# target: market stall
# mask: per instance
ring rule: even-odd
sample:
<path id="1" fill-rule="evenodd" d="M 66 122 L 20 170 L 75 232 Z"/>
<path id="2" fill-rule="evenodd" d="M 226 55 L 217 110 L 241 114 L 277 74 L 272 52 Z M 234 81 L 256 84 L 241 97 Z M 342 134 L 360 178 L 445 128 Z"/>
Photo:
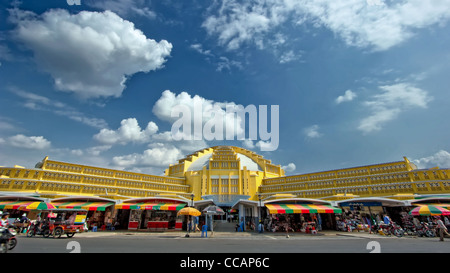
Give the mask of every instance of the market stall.
<path id="1" fill-rule="evenodd" d="M 142 198 L 138 199 L 130 199 L 115 205 L 117 213 L 115 218 L 118 226 L 131 230 L 137 230 L 160 231 L 169 229 L 180 230 L 182 229 L 182 217 L 177 217 L 177 212 L 187 205 L 187 201 L 170 198 Z"/>
<path id="2" fill-rule="evenodd" d="M 110 199 L 103 198 L 97 197 L 88 197 L 80 196 L 78 197 L 70 197 L 54 199 L 53 198 L 52 202 L 58 209 L 62 209 L 83 210 L 87 211 L 86 220 L 89 229 L 96 230 L 100 229 L 104 230 L 112 228 L 112 217 L 114 210 L 115 201 Z"/>
<path id="3" fill-rule="evenodd" d="M 278 231 L 287 232 L 291 231 L 296 232 L 315 233 L 319 230 L 321 230 L 325 219 L 331 222 L 331 217 L 328 217 L 322 214 L 331 214 L 342 213 L 341 209 L 325 204 L 305 204 L 299 203 L 295 204 L 283 203 L 278 203 L 264 204 L 269 213 L 269 221 L 266 226 L 267 230 L 274 232 Z"/>

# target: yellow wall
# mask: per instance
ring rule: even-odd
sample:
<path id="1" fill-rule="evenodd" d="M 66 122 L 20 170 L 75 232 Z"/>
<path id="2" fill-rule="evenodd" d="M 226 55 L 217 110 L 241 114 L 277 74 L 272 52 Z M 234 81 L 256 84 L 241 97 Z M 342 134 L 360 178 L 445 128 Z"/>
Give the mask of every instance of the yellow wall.
<path id="1" fill-rule="evenodd" d="M 217 146 L 198 151 L 180 160 L 166 170 L 166 176 L 158 176 L 49 160 L 47 156 L 32 169 L 19 166 L 9 167 L 0 167 L 0 191 L 39 193 L 47 197 L 75 196 L 84 195 L 119 199 L 155 196 L 159 194 L 176 194 L 189 199 L 192 191 L 195 195 L 195 200 L 201 200 L 202 196 L 215 194 L 238 195 L 249 195 L 251 200 L 258 200 L 256 193 L 260 191 L 266 196 L 281 193 L 288 193 L 304 198 L 339 200 L 348 198 L 376 196 L 403 199 L 409 198 L 414 194 L 437 194 L 450 193 L 450 169 L 435 168 L 420 170 L 406 158 L 401 161 L 362 166 L 297 175 L 285 176 L 281 167 L 253 152 L 242 148 L 231 146 Z M 208 166 L 199 170 L 186 171 L 199 157 L 212 153 Z M 257 171 L 248 170 L 237 157 L 238 153 L 245 155 L 258 164 L 261 170 Z M 226 176 L 228 180 L 226 186 L 222 183 Z M 233 184 L 232 179 L 237 179 L 237 184 Z"/>

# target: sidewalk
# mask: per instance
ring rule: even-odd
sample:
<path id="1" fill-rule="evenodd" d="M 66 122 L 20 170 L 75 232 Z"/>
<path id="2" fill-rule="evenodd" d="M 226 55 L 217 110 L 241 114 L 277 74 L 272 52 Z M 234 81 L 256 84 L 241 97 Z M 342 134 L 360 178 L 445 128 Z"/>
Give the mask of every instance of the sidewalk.
<path id="1" fill-rule="evenodd" d="M 146 236 L 164 238 L 184 238 L 187 233 L 186 231 L 172 231 L 156 232 L 121 230 L 117 231 L 109 231 L 87 232 L 76 234 L 75 237 L 92 237 L 137 236 Z M 255 231 L 246 231 L 242 232 L 228 231 L 213 231 L 215 232 L 208 231 L 207 236 L 209 238 L 252 238 L 269 236 L 272 237 L 286 237 L 286 233 L 282 232 L 267 232 L 259 233 Z M 289 237 L 297 238 L 306 237 L 321 237 L 344 236 L 372 239 L 379 238 L 388 238 L 390 237 L 376 234 L 371 234 L 367 232 L 342 232 L 330 230 L 322 231 L 317 234 L 295 233 L 288 233 Z M 201 232 L 198 231 L 189 233 L 190 238 L 201 238 Z M 393 236 L 391 237 L 395 238 L 397 237 Z"/>

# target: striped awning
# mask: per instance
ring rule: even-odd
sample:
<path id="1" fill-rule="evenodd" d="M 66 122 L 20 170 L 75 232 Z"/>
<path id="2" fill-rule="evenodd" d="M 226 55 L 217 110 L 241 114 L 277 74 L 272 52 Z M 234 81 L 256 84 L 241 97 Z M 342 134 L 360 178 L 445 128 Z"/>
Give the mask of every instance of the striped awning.
<path id="1" fill-rule="evenodd" d="M 122 204 L 117 204 L 115 205 L 115 209 L 140 209 L 140 204 L 143 204 L 141 203 L 120 203 Z"/>
<path id="2" fill-rule="evenodd" d="M 112 202 L 53 202 L 54 205 L 59 209 L 80 209 L 92 211 L 105 211 L 107 207 L 114 205 L 114 203 Z"/>
<path id="3" fill-rule="evenodd" d="M 177 211 L 181 209 L 187 205 L 185 203 L 179 204 L 166 203 L 150 204 L 146 203 L 148 204 L 143 203 L 145 204 L 140 205 L 140 209 L 143 210 L 160 210 Z"/>
<path id="4" fill-rule="evenodd" d="M 115 205 L 116 210 L 117 209 L 131 209 L 152 210 L 158 210 L 173 211 L 177 211 L 181 209 L 187 205 L 184 203 L 176 203 L 178 204 L 172 203 L 122 203 Z"/>
<path id="5" fill-rule="evenodd" d="M 342 209 L 338 208 L 328 205 L 323 205 L 301 204 L 266 204 L 265 206 L 269 209 L 269 213 L 272 214 L 282 214 L 305 213 L 342 213 Z"/>
<path id="6" fill-rule="evenodd" d="M 22 207 L 25 207 L 37 201 L 33 201 L 27 200 L 29 201 L 0 201 L 0 208 L 1 210 L 6 209 L 18 209 Z"/>
<path id="7" fill-rule="evenodd" d="M 427 206 L 429 205 L 442 207 L 446 209 L 449 209 L 450 211 L 450 204 L 437 203 L 434 203 L 430 204 L 415 204 L 413 205 L 420 206 Z"/>

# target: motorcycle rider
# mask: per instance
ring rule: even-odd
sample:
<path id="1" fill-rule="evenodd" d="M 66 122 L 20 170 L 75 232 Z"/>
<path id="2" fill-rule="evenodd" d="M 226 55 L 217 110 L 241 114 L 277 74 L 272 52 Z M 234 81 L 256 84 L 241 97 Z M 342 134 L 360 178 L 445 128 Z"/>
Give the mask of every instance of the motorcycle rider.
<path id="1" fill-rule="evenodd" d="M 4 212 L 1 217 L 1 220 L 0 225 L 3 227 L 7 228 L 9 224 L 8 218 L 9 214 L 9 212 Z"/>

